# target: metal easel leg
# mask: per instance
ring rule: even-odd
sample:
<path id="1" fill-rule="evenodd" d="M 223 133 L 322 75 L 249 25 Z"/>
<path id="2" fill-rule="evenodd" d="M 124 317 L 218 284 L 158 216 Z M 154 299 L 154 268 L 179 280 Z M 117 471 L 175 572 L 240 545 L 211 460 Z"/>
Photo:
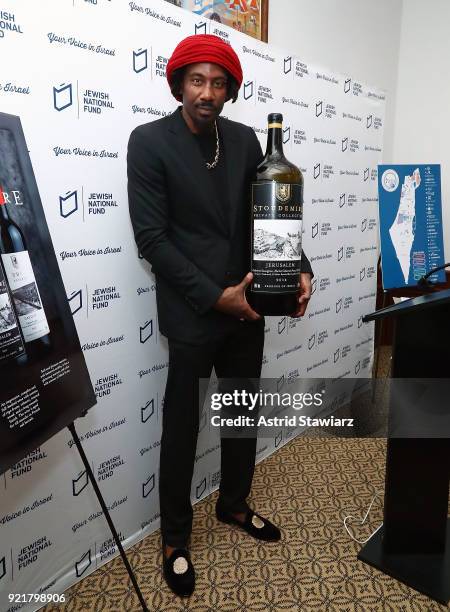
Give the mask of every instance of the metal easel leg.
<path id="1" fill-rule="evenodd" d="M 75 428 L 74 423 L 71 423 L 68 428 L 76 445 L 91 482 L 112 534 L 134 588 L 144 612 L 149 612 L 144 598 L 138 584 L 134 573 L 122 545 L 116 529 L 95 478 Z"/>

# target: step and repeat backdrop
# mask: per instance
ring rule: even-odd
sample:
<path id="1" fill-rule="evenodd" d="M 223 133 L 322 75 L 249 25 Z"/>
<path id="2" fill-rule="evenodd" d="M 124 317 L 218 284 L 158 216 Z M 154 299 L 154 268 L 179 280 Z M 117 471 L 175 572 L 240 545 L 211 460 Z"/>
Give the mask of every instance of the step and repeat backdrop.
<path id="1" fill-rule="evenodd" d="M 277 378 L 277 388 L 288 391 L 295 380 L 307 378 L 323 389 L 327 378 L 368 378 L 371 373 L 374 327 L 362 323 L 361 317 L 374 309 L 378 250 L 377 164 L 381 162 L 385 93 L 362 82 L 363 75 L 337 74 L 230 29 L 159 0 L 47 0 L 38 4 L 22 0 L 0 0 L 0 111 L 20 117 L 65 288 L 98 402 L 86 417 L 76 420 L 77 429 L 125 547 L 129 547 L 159 527 L 158 470 L 162 410 L 168 361 L 166 340 L 158 333 L 154 280 L 147 262 L 139 258 L 129 222 L 126 189 L 126 151 L 129 134 L 135 126 L 173 113 L 177 105 L 165 81 L 165 66 L 175 45 L 185 36 L 196 33 L 217 34 L 233 45 L 243 64 L 244 80 L 238 102 L 224 106 L 224 116 L 252 126 L 265 149 L 268 112 L 283 112 L 285 155 L 302 169 L 305 178 L 304 247 L 314 268 L 313 295 L 304 319 L 267 318 L 263 376 Z M 8 604 L 7 593 L 60 593 L 118 553 L 68 430 L 63 431 L 7 471 L 0 480 L 0 610 L 37 609 L 41 604 Z M 220 473 L 219 437 L 209 425 L 206 409 L 201 420 L 192 495 L 194 503 L 218 488 Z M 282 428 L 271 438 L 258 439 L 258 462 L 299 433 L 299 428 Z M 334 400 L 333 408 L 347 400 L 343 395 Z"/>

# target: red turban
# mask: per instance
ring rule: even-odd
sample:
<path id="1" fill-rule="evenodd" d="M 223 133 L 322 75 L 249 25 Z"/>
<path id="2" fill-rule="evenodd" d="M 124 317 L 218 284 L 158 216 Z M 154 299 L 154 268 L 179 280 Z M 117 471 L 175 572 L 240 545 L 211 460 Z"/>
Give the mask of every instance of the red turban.
<path id="1" fill-rule="evenodd" d="M 218 36 L 205 34 L 192 35 L 184 39 L 177 45 L 170 58 L 166 67 L 166 74 L 169 85 L 171 85 L 172 75 L 175 70 L 189 64 L 206 62 L 218 64 L 229 72 L 236 80 L 240 88 L 243 78 L 242 68 L 238 56 L 234 50 Z M 175 96 L 178 101 L 182 100 L 181 95 Z"/>

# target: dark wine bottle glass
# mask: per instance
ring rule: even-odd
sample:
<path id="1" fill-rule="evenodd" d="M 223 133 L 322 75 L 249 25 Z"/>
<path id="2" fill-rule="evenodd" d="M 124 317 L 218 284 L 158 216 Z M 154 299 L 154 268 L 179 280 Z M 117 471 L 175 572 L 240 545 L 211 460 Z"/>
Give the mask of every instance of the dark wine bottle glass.
<path id="1" fill-rule="evenodd" d="M 247 291 L 247 299 L 252 308 L 261 315 L 292 315 L 297 310 L 300 279 L 302 244 L 303 176 L 299 168 L 287 160 L 283 152 L 283 116 L 277 112 L 268 115 L 268 134 L 266 155 L 257 169 L 256 181 L 252 183 L 251 220 L 251 270 L 254 276 L 253 280 Z"/>

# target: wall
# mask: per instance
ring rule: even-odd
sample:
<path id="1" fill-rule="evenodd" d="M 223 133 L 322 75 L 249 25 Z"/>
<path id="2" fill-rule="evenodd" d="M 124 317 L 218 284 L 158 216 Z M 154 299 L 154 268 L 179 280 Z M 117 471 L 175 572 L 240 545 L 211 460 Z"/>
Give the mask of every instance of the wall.
<path id="1" fill-rule="evenodd" d="M 379 0 L 375 3 L 370 0 L 298 0 L 271 0 L 269 7 L 269 44 L 290 49 L 293 53 L 306 60 L 323 64 L 334 70 L 338 70 L 386 91 L 386 110 L 384 136 L 383 160 L 391 159 L 393 143 L 393 131 L 395 115 L 395 102 L 402 8 L 402 0 Z"/>
<path id="2" fill-rule="evenodd" d="M 441 163 L 444 233 L 446 260 L 450 259 L 450 206 L 444 202 L 450 194 L 450 154 L 441 129 L 447 119 L 444 115 L 450 106 L 450 82 L 446 76 L 450 47 L 448 32 L 450 20 L 450 3 L 446 0 L 437 0 L 427 3 L 417 0 L 380 0 L 375 4 L 369 0 L 321 0 L 314 2 L 307 0 L 271 0 L 269 12 L 269 41 L 272 45 L 286 47 L 307 60 L 311 58 L 328 66 L 367 80 L 387 92 L 383 155 L 383 163 L 430 163 Z"/>
<path id="3" fill-rule="evenodd" d="M 449 136 L 448 119 L 448 110 L 450 106 L 450 82 L 448 78 L 448 63 L 450 55 L 450 45 L 448 31 L 450 20 L 450 3 L 446 0 L 436 0 L 426 3 L 415 0 L 404 0 L 398 73 L 397 104 L 394 127 L 394 139 L 392 157 L 386 157 L 386 161 L 394 161 L 398 163 L 441 163 L 442 194 L 446 261 L 450 258 L 450 207 L 446 200 L 450 195 L 450 153 L 445 135 Z"/>

